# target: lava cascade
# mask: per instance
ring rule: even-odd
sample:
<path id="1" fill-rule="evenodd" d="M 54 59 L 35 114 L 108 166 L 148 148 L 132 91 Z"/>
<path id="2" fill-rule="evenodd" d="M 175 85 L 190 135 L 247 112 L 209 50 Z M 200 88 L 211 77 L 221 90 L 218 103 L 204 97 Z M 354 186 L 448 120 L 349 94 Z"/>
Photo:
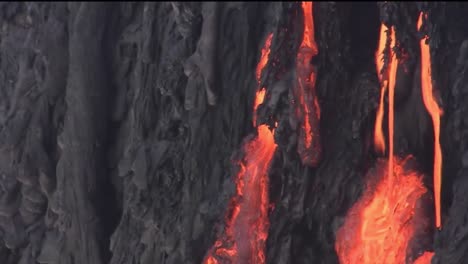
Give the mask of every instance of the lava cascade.
<path id="1" fill-rule="evenodd" d="M 268 62 L 268 61 L 273 33 L 270 33 L 267 38 L 265 42 L 264 46 L 261 51 L 261 56 L 258 64 L 256 70 L 256 79 L 259 86 L 261 83 L 261 75 L 264 68 Z M 256 120 L 257 116 L 256 112 L 258 107 L 261 103 L 263 103 L 266 91 L 263 87 L 261 89 L 257 90 L 254 104 L 253 115 L 253 125 L 256 126 Z"/>
<path id="2" fill-rule="evenodd" d="M 268 234 L 269 223 L 268 216 L 269 199 L 268 186 L 268 169 L 276 148 L 274 140 L 274 131 L 271 131 L 267 125 L 261 125 L 257 127 L 257 136 L 246 142 L 243 148 L 244 158 L 239 164 L 240 170 L 236 178 L 236 192 L 230 201 L 230 212 L 227 214 L 224 232 L 209 251 L 204 261 L 204 264 L 218 264 L 222 263 L 239 264 L 250 263 L 265 264 L 265 245 Z M 268 57 L 271 40 L 272 35 L 269 35 L 262 51 L 262 55 L 256 71 L 257 75 L 257 80 L 260 84 L 260 79 L 261 73 L 268 61 Z M 256 115 L 256 110 L 259 104 L 263 103 L 265 95 L 265 89 L 261 88 L 257 92 L 254 104 L 254 118 Z"/>
<path id="3" fill-rule="evenodd" d="M 425 42 L 429 39 L 426 34 L 420 41 L 421 57 L 421 85 L 423 100 L 424 104 L 432 119 L 434 132 L 434 163 L 433 176 L 434 186 L 436 227 L 441 229 L 441 212 L 440 197 L 442 178 L 441 180 L 442 168 L 442 156 L 440 143 L 439 139 L 440 135 L 440 118 L 444 111 L 439 106 L 433 94 L 431 71 L 431 61 L 429 45 Z M 419 17 L 417 26 L 419 31 L 422 25 L 423 13 L 421 12 Z"/>
<path id="4" fill-rule="evenodd" d="M 375 169 L 369 172 L 367 176 L 368 181 L 362 197 L 352 206 L 347 215 L 344 224 L 337 232 L 335 248 L 339 258 L 340 264 L 402 264 L 406 263 L 407 247 L 414 233 L 414 225 L 418 219 L 414 219 L 417 201 L 427 191 L 423 184 L 421 175 L 414 171 L 406 169 L 406 164 L 409 158 L 402 160 L 395 157 L 392 178 L 388 172 L 388 160 L 379 160 Z"/>
<path id="5" fill-rule="evenodd" d="M 388 166 L 389 188 L 394 188 L 392 183 L 393 179 L 394 157 L 394 140 L 393 142 L 394 134 L 394 94 L 396 81 L 396 77 L 398 64 L 398 60 L 395 53 L 392 51 L 395 46 L 396 40 L 395 30 L 392 26 L 391 33 L 391 53 L 390 51 L 391 56 L 389 68 L 389 74 L 388 95 L 389 99 L 388 108 L 388 123 L 389 145 Z"/>
<path id="6" fill-rule="evenodd" d="M 389 102 L 388 109 L 389 147 L 388 160 L 379 160 L 375 169 L 370 171 L 366 177 L 368 181 L 362 196 L 347 213 L 343 226 L 337 231 L 335 248 L 341 264 L 374 264 L 378 263 L 391 264 L 403 264 L 407 262 L 407 251 L 409 243 L 413 237 L 418 219 L 415 218 L 416 204 L 423 194 L 427 192 L 422 180 L 422 176 L 415 171 L 407 169 L 406 164 L 410 156 L 402 160 L 393 155 L 394 107 L 394 93 L 398 61 L 393 51 L 396 40 L 394 27 L 389 30 L 382 24 L 379 45 L 376 55 L 377 72 L 381 83 L 381 97 L 374 130 L 374 142 L 376 150 L 384 153 L 385 147 L 385 141 L 382 131 L 383 107 L 383 97 L 388 84 Z M 430 263 L 433 253 L 427 252 L 415 260 L 414 264 L 423 264 Z M 390 59 L 386 69 L 382 68 L 384 64 L 379 58 L 386 49 Z M 388 44 L 386 33 L 392 38 Z"/>
<path id="7" fill-rule="evenodd" d="M 381 85 L 381 89 L 379 105 L 376 116 L 376 120 L 374 130 L 374 142 L 375 150 L 381 153 L 385 153 L 385 138 L 383 132 L 382 127 L 384 112 L 384 98 L 387 88 L 388 83 L 387 78 L 388 75 L 386 71 L 384 71 L 384 53 L 387 41 L 387 32 L 388 28 L 383 24 L 381 26 L 378 48 L 375 55 L 375 62 L 377 69 L 377 73 L 379 81 Z"/>
<path id="8" fill-rule="evenodd" d="M 317 75 L 317 71 L 311 62 L 312 58 L 318 54 L 318 50 L 314 35 L 313 6 L 312 2 L 302 2 L 302 7 L 304 18 L 304 24 L 303 39 L 298 51 L 296 65 L 296 72 L 297 76 L 296 85 L 294 91 L 294 96 L 296 99 L 296 113 L 301 123 L 301 128 L 298 145 L 298 152 L 303 163 L 310 166 L 314 166 L 318 164 L 321 153 L 321 146 L 319 129 L 320 113 L 320 108 L 316 94 L 315 86 Z"/>

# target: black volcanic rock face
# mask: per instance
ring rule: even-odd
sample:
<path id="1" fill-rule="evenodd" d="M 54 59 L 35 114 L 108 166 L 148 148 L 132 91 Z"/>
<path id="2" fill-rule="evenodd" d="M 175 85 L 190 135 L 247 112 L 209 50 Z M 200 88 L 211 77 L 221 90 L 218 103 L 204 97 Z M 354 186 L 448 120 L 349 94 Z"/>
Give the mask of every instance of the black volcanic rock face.
<path id="1" fill-rule="evenodd" d="M 468 263 L 468 197 L 468 144 L 468 61 L 468 5 L 464 3 L 352 3 L 314 2 L 315 35 L 319 52 L 313 62 L 318 72 L 316 89 L 321 108 L 320 128 L 323 153 L 317 168 L 303 166 L 296 151 L 299 133 L 291 104 L 295 61 L 303 30 L 300 3 L 196 3 L 192 2 L 134 3 L 22 3 L 0 2 L 0 264 L 144 263 L 199 264 L 222 229 L 229 199 L 234 192 L 234 178 L 242 142 L 254 133 L 251 117 L 256 89 L 255 69 L 265 37 L 273 32 L 270 60 L 260 81 L 267 91 L 265 103 L 258 108 L 258 123 L 278 124 L 275 135 L 278 146 L 270 170 L 270 229 L 266 247 L 267 263 L 284 264 L 317 263 L 332 264 L 338 262 L 334 248 L 335 232 L 342 224 L 347 211 L 361 195 L 366 173 L 376 160 L 371 141 L 380 92 L 374 62 L 380 23 L 396 26 L 398 54 L 403 59 L 405 69 L 397 81 L 395 108 L 395 149 L 397 154 L 413 154 L 421 168 L 426 186 L 432 191 L 432 124 L 422 102 L 419 79 L 420 70 L 419 37 L 415 27 L 419 11 L 427 11 L 428 18 L 425 30 L 430 38 L 434 85 L 444 109 L 441 128 L 441 140 L 443 155 L 442 230 L 433 232 L 434 263 L 453 264 Z M 420 240 L 425 242 L 432 239 L 430 234 Z"/>

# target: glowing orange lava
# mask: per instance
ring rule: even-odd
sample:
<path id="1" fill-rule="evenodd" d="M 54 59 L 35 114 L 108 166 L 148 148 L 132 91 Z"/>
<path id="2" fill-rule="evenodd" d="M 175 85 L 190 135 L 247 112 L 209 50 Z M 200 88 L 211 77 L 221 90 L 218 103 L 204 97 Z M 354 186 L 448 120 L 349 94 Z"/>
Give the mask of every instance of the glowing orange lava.
<path id="1" fill-rule="evenodd" d="M 321 151 L 319 128 L 320 112 L 320 108 L 316 94 L 315 87 L 317 72 L 315 68 L 311 63 L 312 58 L 318 54 L 318 50 L 314 36 L 313 7 L 312 2 L 302 2 L 302 7 L 304 18 L 304 26 L 303 39 L 298 52 L 296 65 L 297 83 L 294 93 L 298 103 L 296 111 L 299 118 L 302 122 L 301 134 L 299 138 L 298 147 L 298 152 L 304 164 L 314 166 L 318 163 Z"/>
<path id="2" fill-rule="evenodd" d="M 396 76 L 398 65 L 398 60 L 393 50 L 396 44 L 396 36 L 394 27 L 391 27 L 390 32 L 390 38 L 391 40 L 390 45 L 386 50 L 387 36 L 387 32 L 388 28 L 383 24 L 381 26 L 378 49 L 376 52 L 376 56 L 375 61 L 378 75 L 381 86 L 381 90 L 379 106 L 376 116 L 376 120 L 374 130 L 374 146 L 377 152 L 384 153 L 385 151 L 385 138 L 382 129 L 384 110 L 384 96 L 387 89 L 387 83 L 388 85 L 389 100 L 388 109 L 389 107 L 388 116 L 389 138 L 389 161 L 388 165 L 390 171 L 393 166 L 393 148 L 394 104 L 394 93 L 396 81 Z M 383 69 L 384 63 L 383 59 L 385 49 L 390 56 L 387 69 Z"/>
<path id="3" fill-rule="evenodd" d="M 267 37 L 264 46 L 261 51 L 261 56 L 259 61 L 257 65 L 256 72 L 256 78 L 257 82 L 260 82 L 262 72 L 265 66 L 267 65 L 270 52 L 271 43 L 273 35 L 273 33 L 270 33 Z"/>
<path id="4" fill-rule="evenodd" d="M 384 111 L 384 98 L 388 83 L 386 79 L 387 75 L 383 68 L 384 66 L 384 53 L 387 41 L 387 32 L 388 28 L 382 23 L 380 33 L 378 49 L 375 55 L 375 61 L 377 72 L 378 77 L 381 87 L 379 106 L 376 116 L 376 120 L 374 130 L 374 144 L 376 152 L 385 153 L 385 139 L 382 128 L 383 119 Z"/>
<path id="5" fill-rule="evenodd" d="M 232 213 L 227 216 L 225 229 L 222 237 L 216 241 L 214 246 L 209 252 L 204 262 L 206 264 L 212 264 L 225 263 L 220 260 L 227 260 L 234 264 L 252 263 L 265 264 L 265 244 L 268 234 L 269 223 L 268 218 L 268 206 L 269 202 L 268 193 L 268 169 L 276 147 L 274 140 L 274 132 L 269 129 L 267 125 L 260 125 L 258 128 L 258 137 L 248 142 L 244 147 L 245 158 L 240 164 L 241 168 L 236 180 L 237 187 L 236 194 L 231 201 Z"/>
<path id="6" fill-rule="evenodd" d="M 259 86 L 261 83 L 261 75 L 265 66 L 267 65 L 270 52 L 271 43 L 273 35 L 273 33 L 270 33 L 267 38 L 265 42 L 264 46 L 261 51 L 261 56 L 256 68 L 256 79 Z M 258 106 L 263 103 L 265 96 L 266 91 L 265 88 L 260 88 L 262 89 L 257 90 L 256 95 L 255 102 L 254 100 L 253 119 L 253 125 L 256 126 L 256 124 L 257 114 L 256 114 Z"/>
<path id="7" fill-rule="evenodd" d="M 389 114 L 388 122 L 389 144 L 389 148 L 388 165 L 389 175 L 390 189 L 393 185 L 392 184 L 393 174 L 391 170 L 394 168 L 393 163 L 394 143 L 393 145 L 394 133 L 394 94 L 396 81 L 396 77 L 398 64 L 398 60 L 393 50 L 396 44 L 396 39 L 395 30 L 393 26 L 391 29 L 391 57 L 389 65 L 389 83 L 388 87 L 389 95 L 389 110 L 388 116 Z"/>
<path id="8" fill-rule="evenodd" d="M 433 94 L 431 71 L 431 61 L 429 45 L 425 43 L 428 39 L 427 35 L 420 40 L 421 56 L 421 87 L 424 104 L 432 119 L 434 131 L 434 167 L 433 174 L 435 203 L 436 219 L 436 227 L 441 228 L 441 214 L 440 196 L 442 180 L 441 178 L 442 170 L 442 156 L 439 138 L 440 134 L 440 118 L 444 111 L 439 106 Z M 418 21 L 418 30 L 421 30 L 423 14 L 421 11 Z"/>
<path id="9" fill-rule="evenodd" d="M 344 224 L 337 232 L 335 248 L 339 258 L 340 264 L 402 264 L 406 263 L 408 243 L 414 235 L 416 202 L 427 191 L 423 184 L 421 175 L 414 171 L 405 170 L 408 159 L 402 160 L 395 158 L 392 178 L 388 173 L 388 161 L 379 160 L 376 169 L 366 176 L 369 180 L 363 195 L 353 206 L 348 213 Z"/>
<path id="10" fill-rule="evenodd" d="M 424 252 L 424 254 L 419 257 L 413 264 L 430 264 L 432 259 L 434 255 L 434 252 Z"/>
<path id="11" fill-rule="evenodd" d="M 380 102 L 374 130 L 374 144 L 377 152 L 385 152 L 385 139 L 382 132 L 383 106 L 383 98 L 388 85 L 389 98 L 388 113 L 389 156 L 387 161 L 379 160 L 375 169 L 367 175 L 368 183 L 362 196 L 347 213 L 344 224 L 337 232 L 335 248 L 339 258 L 340 264 L 403 264 L 407 263 L 408 254 L 407 250 L 414 233 L 417 222 L 415 218 L 416 203 L 427 190 L 423 184 L 421 175 L 414 171 L 408 170 L 406 165 L 409 158 L 401 160 L 393 155 L 394 110 L 394 94 L 398 64 L 398 60 L 393 50 L 396 44 L 395 27 L 390 28 L 390 46 L 386 48 L 387 43 L 386 26 L 382 24 L 378 50 L 376 54 L 376 63 L 379 80 L 381 84 L 381 91 Z M 416 260 L 413 264 L 429 264 L 432 258 L 433 252 L 426 252 Z M 380 58 L 385 49 L 390 58 L 387 69 L 382 69 L 384 63 Z"/>
<path id="12" fill-rule="evenodd" d="M 236 178 L 236 192 L 230 201 L 230 211 L 227 215 L 224 231 L 207 254 L 203 263 L 206 264 L 217 264 L 226 263 L 237 264 L 252 263 L 265 264 L 265 245 L 268 234 L 269 223 L 268 216 L 269 199 L 268 186 L 268 170 L 274 153 L 277 146 L 274 141 L 274 132 L 269 129 L 267 125 L 261 125 L 257 127 L 257 136 L 245 143 L 243 147 L 244 158 L 239 162 L 240 170 Z M 262 54 L 257 71 L 260 69 L 260 74 L 257 74 L 257 81 L 260 82 L 261 72 L 267 63 L 268 59 L 269 47 L 272 34 L 267 39 L 265 46 L 262 50 Z M 254 109 L 254 126 L 257 106 L 263 103 L 265 95 L 265 89 L 260 89 L 256 95 Z"/>
<path id="13" fill-rule="evenodd" d="M 256 126 L 256 120 L 257 114 L 256 114 L 258 106 L 263 103 L 265 96 L 266 90 L 263 88 L 256 92 L 256 97 L 254 103 L 253 121 L 253 125 Z"/>

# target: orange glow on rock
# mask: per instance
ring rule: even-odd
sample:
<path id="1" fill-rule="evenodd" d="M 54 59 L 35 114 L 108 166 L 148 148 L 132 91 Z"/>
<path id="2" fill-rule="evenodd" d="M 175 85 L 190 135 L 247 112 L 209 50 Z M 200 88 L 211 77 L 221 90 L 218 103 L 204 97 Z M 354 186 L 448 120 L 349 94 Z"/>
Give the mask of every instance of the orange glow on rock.
<path id="1" fill-rule="evenodd" d="M 388 161 L 379 160 L 375 169 L 370 171 L 367 176 L 369 180 L 362 196 L 348 212 L 344 224 L 337 232 L 335 248 L 339 258 L 340 264 L 373 264 L 377 263 L 394 264 L 406 264 L 407 249 L 414 233 L 416 221 L 415 217 L 416 203 L 427 191 L 423 184 L 421 175 L 414 171 L 406 169 L 408 158 L 403 160 L 395 158 L 393 178 L 388 172 Z"/>
<path id="2" fill-rule="evenodd" d="M 229 263 L 234 264 L 253 263 L 264 264 L 266 260 L 265 255 L 265 246 L 268 235 L 269 224 L 268 213 L 269 204 L 268 171 L 272 158 L 277 146 L 274 140 L 274 132 L 269 129 L 267 125 L 261 125 L 257 127 L 257 136 L 246 142 L 243 147 L 243 153 L 244 157 L 239 163 L 240 168 L 236 178 L 236 194 L 231 198 L 229 208 L 230 210 L 226 216 L 224 232 L 216 241 L 213 246 L 208 252 L 204 260 L 203 264 L 214 264 Z M 270 34 L 265 43 L 259 63 L 257 67 L 257 81 L 260 85 L 260 77 L 265 66 L 268 62 L 268 57 L 272 34 Z M 256 125 L 256 112 L 258 105 L 263 103 L 266 91 L 263 87 L 257 91 L 254 106 L 253 117 L 255 127 Z"/>
<path id="3" fill-rule="evenodd" d="M 375 54 L 375 61 L 377 73 L 380 82 L 381 81 L 382 82 L 384 78 L 385 73 L 384 75 L 382 72 L 384 65 L 384 53 L 387 41 L 387 32 L 388 28 L 383 24 L 381 24 L 379 39 L 378 48 Z"/>
<path id="4" fill-rule="evenodd" d="M 393 164 L 394 142 L 394 94 L 396 81 L 396 77 L 398 64 L 398 60 L 393 50 L 396 44 L 396 39 L 395 30 L 393 26 L 391 29 L 391 57 L 389 65 L 389 83 L 388 87 L 389 93 L 389 116 L 388 120 L 389 136 L 389 150 L 388 165 L 390 186 L 392 186 L 391 181 L 392 183 L 393 174 L 391 170 L 394 168 Z"/>
<path id="5" fill-rule="evenodd" d="M 257 82 L 260 82 L 262 72 L 265 66 L 267 65 L 270 52 L 271 43 L 273 35 L 273 33 L 270 33 L 267 38 L 265 42 L 264 46 L 261 51 L 261 56 L 256 68 L 256 78 Z"/>
<path id="6" fill-rule="evenodd" d="M 303 163 L 309 166 L 314 166 L 318 164 L 321 152 L 321 148 L 319 128 L 320 122 L 320 107 L 315 89 L 315 85 L 317 74 L 316 68 L 311 63 L 312 58 L 318 54 L 318 50 L 314 35 L 313 8 L 312 2 L 302 2 L 302 7 L 304 18 L 304 27 L 303 38 L 297 55 L 296 64 L 296 70 L 297 78 L 294 93 L 297 103 L 296 108 L 296 112 L 301 123 L 301 130 L 298 145 L 298 152 Z"/>
<path id="7" fill-rule="evenodd" d="M 431 64 L 430 49 L 428 44 L 426 44 L 426 40 L 429 40 L 427 35 L 420 40 L 421 56 L 421 83 L 422 95 L 424 104 L 432 119 L 434 131 L 434 163 L 433 176 L 434 186 L 436 227 L 441 229 L 441 204 L 440 204 L 442 177 L 442 156 L 439 136 L 440 138 L 440 119 L 443 111 L 439 106 L 433 94 L 431 70 Z M 418 31 L 421 27 L 423 14 L 421 11 L 418 21 Z"/>
<path id="8" fill-rule="evenodd" d="M 312 50 L 312 56 L 318 55 L 318 51 L 317 46 L 315 40 L 314 21 L 313 20 L 313 6 L 312 2 L 302 2 L 302 7 L 304 14 L 304 27 L 303 40 L 301 46 L 302 47 L 306 47 Z"/>
<path id="9" fill-rule="evenodd" d="M 261 51 L 261 56 L 256 68 L 256 79 L 259 86 L 261 83 L 261 75 L 265 67 L 268 63 L 272 38 L 274 33 L 270 33 L 267 38 L 263 47 Z M 265 96 L 266 92 L 265 88 L 260 88 L 262 89 L 257 90 L 255 99 L 254 103 L 253 116 L 253 123 L 254 127 L 256 126 L 257 112 L 258 106 L 263 103 Z"/>
<path id="10" fill-rule="evenodd" d="M 382 124 L 383 124 L 384 108 L 384 97 L 387 89 L 386 89 L 388 82 L 383 80 L 383 84 L 381 86 L 381 91 L 380 95 L 379 106 L 376 115 L 376 120 L 374 130 L 374 147 L 376 152 L 383 154 L 385 153 L 385 137 L 383 133 Z"/>
<path id="11" fill-rule="evenodd" d="M 231 208 L 232 212 L 227 216 L 224 234 L 217 240 L 205 259 L 204 264 L 211 264 L 226 263 L 223 260 L 238 264 L 247 263 L 252 263 L 265 264 L 265 245 L 268 234 L 269 225 L 268 214 L 269 199 L 268 188 L 268 169 L 275 150 L 277 146 L 274 141 L 274 135 L 267 125 L 260 125 L 257 130 L 258 136 L 244 144 L 244 150 L 245 158 L 240 164 L 241 168 L 236 178 L 237 187 L 236 194 L 231 200 Z"/>
<path id="12" fill-rule="evenodd" d="M 388 164 L 389 168 L 389 172 L 393 166 L 393 142 L 394 120 L 394 95 L 398 65 L 398 59 L 393 50 L 396 45 L 396 37 L 395 30 L 393 26 L 390 29 L 390 46 L 386 49 L 387 35 L 388 28 L 383 23 L 381 26 L 378 49 L 376 52 L 375 59 L 378 77 L 380 82 L 381 89 L 379 105 L 376 115 L 376 120 L 374 128 L 374 146 L 376 151 L 383 154 L 385 151 L 385 139 L 382 128 L 384 109 L 384 96 L 388 86 L 388 112 L 389 152 L 388 154 L 389 160 Z M 387 51 L 390 58 L 387 69 L 383 69 L 384 65 L 383 59 L 385 50 Z"/>
<path id="13" fill-rule="evenodd" d="M 377 263 L 394 264 L 404 264 L 412 260 L 407 260 L 408 246 L 414 235 L 417 221 L 415 212 L 419 209 L 416 205 L 419 200 L 427 191 L 422 181 L 422 175 L 408 169 L 407 162 L 409 158 L 402 160 L 394 156 L 393 150 L 394 146 L 393 138 L 394 126 L 394 94 L 398 64 L 398 60 L 393 50 L 396 44 L 395 27 L 390 28 L 390 46 L 385 48 L 387 42 L 386 27 L 382 24 L 378 50 L 376 54 L 376 66 L 381 88 L 380 103 L 378 108 L 374 130 L 374 145 L 377 152 L 385 152 L 385 140 L 382 129 L 384 95 L 387 89 L 389 94 L 388 113 L 389 156 L 387 161 L 379 160 L 375 169 L 371 170 L 367 176 L 368 182 L 362 196 L 347 213 L 344 223 L 337 232 L 335 248 L 339 258 L 340 264 L 373 264 Z M 434 253 L 426 252 L 415 260 L 414 264 L 429 264 Z M 384 62 L 379 58 L 387 49 L 389 60 L 386 69 L 382 69 Z"/>
<path id="14" fill-rule="evenodd" d="M 413 264 L 431 264 L 431 261 L 434 255 L 434 252 L 428 252 L 428 251 L 426 252 L 418 258 L 417 258 Z"/>
<path id="15" fill-rule="evenodd" d="M 266 91 L 264 87 L 256 92 L 256 95 L 254 103 L 254 108 L 253 121 L 253 125 L 256 126 L 256 119 L 257 115 L 256 114 L 258 106 L 263 103 L 265 97 Z"/>
<path id="16" fill-rule="evenodd" d="M 376 116 L 376 120 L 374 130 L 374 144 L 376 152 L 383 154 L 385 153 L 385 137 L 383 133 L 382 127 L 384 112 L 384 98 L 388 83 L 386 79 L 387 75 L 383 68 L 384 66 L 384 53 L 387 41 L 387 32 L 388 28 L 382 23 L 380 33 L 378 48 L 375 55 L 375 61 L 377 73 L 381 88 L 380 98 L 378 110 Z"/>

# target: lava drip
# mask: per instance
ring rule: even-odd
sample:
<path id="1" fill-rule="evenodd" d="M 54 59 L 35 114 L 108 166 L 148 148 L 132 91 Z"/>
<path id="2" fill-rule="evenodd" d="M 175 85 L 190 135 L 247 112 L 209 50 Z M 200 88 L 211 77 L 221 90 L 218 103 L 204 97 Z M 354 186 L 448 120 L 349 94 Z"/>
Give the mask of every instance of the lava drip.
<path id="1" fill-rule="evenodd" d="M 388 83 L 387 79 L 388 77 L 387 71 L 384 70 L 384 53 L 387 41 L 387 34 L 388 28 L 383 24 L 381 24 L 380 36 L 379 40 L 378 49 L 375 55 L 375 63 L 376 65 L 378 78 L 381 85 L 381 89 L 379 105 L 376 116 L 376 120 L 374 130 L 374 144 L 376 152 L 383 154 L 385 153 L 385 137 L 383 133 L 383 128 L 382 128 L 384 112 L 384 98 L 387 88 Z"/>
<path id="2" fill-rule="evenodd" d="M 314 36 L 313 7 L 312 2 L 302 2 L 302 8 L 304 16 L 304 26 L 303 39 L 298 51 L 296 63 L 296 71 L 297 77 L 296 84 L 293 91 L 296 102 L 295 106 L 298 119 L 301 120 L 301 128 L 298 145 L 298 152 L 301 158 L 302 163 L 309 166 L 316 166 L 320 159 L 321 154 L 320 129 L 320 108 L 316 93 L 315 86 L 317 74 L 317 70 L 311 62 L 312 58 L 318 54 L 318 50 Z"/>
<path id="3" fill-rule="evenodd" d="M 415 261 L 413 264 L 430 264 L 434 255 L 434 252 L 427 252 L 427 251 L 417 259 Z"/>
<path id="4" fill-rule="evenodd" d="M 441 187 L 442 181 L 441 177 L 442 171 L 442 157 L 440 141 L 439 139 L 440 135 L 440 119 L 443 111 L 437 102 L 433 93 L 431 70 L 431 61 L 429 45 L 426 43 L 429 39 L 427 35 L 426 35 L 420 40 L 421 58 L 421 83 L 422 95 L 424 104 L 432 119 L 434 132 L 434 166 L 433 170 L 434 192 L 436 227 L 441 229 L 441 206 L 440 202 L 441 196 Z M 417 26 L 419 32 L 421 29 L 423 16 L 423 12 L 421 12 L 419 17 Z"/>
<path id="5" fill-rule="evenodd" d="M 398 60 L 393 50 L 395 47 L 396 39 L 395 30 L 393 26 L 391 29 L 391 49 L 390 53 L 391 55 L 389 69 L 389 81 L 388 90 L 389 96 L 388 94 L 389 99 L 388 108 L 388 123 L 389 145 L 388 167 L 389 175 L 388 173 L 389 181 L 389 187 L 392 188 L 394 161 L 394 140 L 393 142 L 394 136 L 394 94 L 396 81 L 396 77 L 398 64 Z"/>
<path id="6" fill-rule="evenodd" d="M 390 30 L 382 23 L 380 33 L 379 44 L 375 59 L 378 76 L 381 86 L 381 90 L 379 107 L 376 116 L 376 120 L 374 130 L 374 145 L 377 152 L 385 153 L 385 138 L 382 129 L 384 110 L 384 97 L 388 86 L 388 93 L 389 101 L 388 106 L 389 150 L 389 160 L 388 164 L 390 172 L 393 165 L 393 142 L 394 120 L 394 95 L 396 80 L 396 76 L 398 65 L 398 60 L 393 50 L 396 44 L 396 36 L 394 26 Z M 384 68 L 384 63 L 383 58 L 389 57 L 387 68 Z M 388 33 L 390 36 L 390 44 L 388 45 Z"/>
<path id="7" fill-rule="evenodd" d="M 206 264 L 217 264 L 224 263 L 237 264 L 252 263 L 265 264 L 265 246 L 268 235 L 269 224 L 268 215 L 269 202 L 268 181 L 268 169 L 277 146 L 274 140 L 274 129 L 272 132 L 268 126 L 263 124 L 257 127 L 257 136 L 246 142 L 243 148 L 244 158 L 239 162 L 240 170 L 236 178 L 236 194 L 231 198 L 229 206 L 230 210 L 226 216 L 224 232 L 207 254 L 203 263 Z M 260 84 L 260 79 L 261 73 L 268 61 L 269 48 L 272 35 L 267 38 L 257 69 L 257 80 Z M 265 89 L 258 89 L 254 105 L 254 125 L 256 125 L 255 119 L 257 106 L 262 104 L 265 96 Z"/>
<path id="8" fill-rule="evenodd" d="M 261 51 L 261 56 L 258 64 L 256 70 L 256 79 L 259 86 L 261 83 L 261 78 L 264 67 L 267 65 L 270 52 L 271 43 L 273 35 L 273 33 L 270 33 L 267 38 L 265 42 L 264 46 Z M 258 106 L 263 103 L 266 91 L 264 87 L 261 87 L 263 88 L 257 90 L 255 99 L 254 103 L 253 116 L 253 125 L 256 126 L 256 124 L 257 114 L 256 114 Z"/>
<path id="9" fill-rule="evenodd" d="M 383 98 L 388 85 L 389 100 L 388 111 L 389 147 L 388 160 L 379 159 L 375 168 L 371 169 L 366 176 L 367 184 L 362 196 L 347 213 L 343 226 L 337 231 L 335 247 L 339 260 L 341 264 L 373 264 L 377 263 L 394 264 L 402 264 L 414 261 L 415 264 L 423 264 L 430 263 L 433 253 L 427 251 L 417 259 L 412 258 L 412 252 L 408 252 L 409 246 L 417 228 L 425 218 L 416 217 L 423 214 L 421 207 L 417 206 L 418 201 L 427 191 L 422 180 L 423 176 L 410 168 L 409 161 L 413 157 L 407 156 L 404 160 L 394 156 L 393 149 L 394 115 L 394 93 L 398 63 L 396 55 L 393 50 L 396 43 L 395 30 L 393 26 L 389 33 L 386 27 L 382 24 L 379 46 L 376 56 L 376 62 L 379 79 L 381 83 L 381 97 L 374 130 L 374 141 L 376 150 L 384 152 L 385 148 L 385 140 L 382 133 L 383 107 Z M 384 64 L 378 57 L 386 50 L 389 60 L 386 70 L 382 68 Z M 390 34 L 390 44 L 387 38 Z"/>

